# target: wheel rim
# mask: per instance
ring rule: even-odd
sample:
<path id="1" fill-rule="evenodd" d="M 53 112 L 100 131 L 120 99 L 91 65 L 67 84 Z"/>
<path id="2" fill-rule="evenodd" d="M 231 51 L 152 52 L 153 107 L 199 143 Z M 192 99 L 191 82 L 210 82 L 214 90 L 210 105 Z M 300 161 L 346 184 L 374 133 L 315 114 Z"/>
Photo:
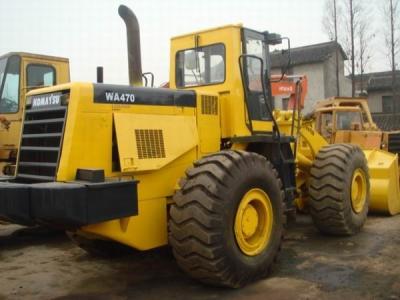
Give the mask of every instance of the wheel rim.
<path id="1" fill-rule="evenodd" d="M 353 211 L 358 214 L 361 213 L 364 207 L 366 201 L 367 189 L 367 182 L 365 174 L 361 169 L 356 169 L 353 175 L 351 187 L 351 199 Z"/>
<path id="2" fill-rule="evenodd" d="M 273 221 L 273 211 L 271 202 L 269 197 L 262 189 L 255 188 L 248 191 L 242 198 L 236 213 L 234 229 L 237 243 L 240 249 L 245 255 L 252 256 L 258 255 L 260 253 L 267 247 L 272 233 Z"/>

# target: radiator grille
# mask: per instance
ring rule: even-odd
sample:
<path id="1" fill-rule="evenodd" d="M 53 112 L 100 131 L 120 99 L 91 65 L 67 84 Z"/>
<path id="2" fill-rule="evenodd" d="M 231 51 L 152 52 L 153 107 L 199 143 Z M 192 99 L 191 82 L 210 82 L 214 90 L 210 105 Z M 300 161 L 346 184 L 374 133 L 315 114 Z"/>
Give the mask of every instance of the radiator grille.
<path id="1" fill-rule="evenodd" d="M 201 97 L 201 101 L 202 109 L 201 107 L 202 114 L 215 115 L 219 114 L 218 113 L 218 104 L 217 97 L 215 96 L 208 96 L 204 95 Z"/>
<path id="2" fill-rule="evenodd" d="M 19 159 L 17 173 L 17 178 L 25 182 L 39 182 L 54 181 L 56 176 L 58 161 L 60 156 L 61 146 L 64 129 L 67 107 L 65 106 L 58 106 L 56 107 L 50 107 L 39 109 L 26 109 L 22 135 L 21 140 L 21 145 L 19 153 Z"/>
<path id="3" fill-rule="evenodd" d="M 146 159 L 165 158 L 165 150 L 163 134 L 162 130 L 156 129 L 136 129 L 135 132 L 137 148 L 138 156 L 139 159 Z"/>

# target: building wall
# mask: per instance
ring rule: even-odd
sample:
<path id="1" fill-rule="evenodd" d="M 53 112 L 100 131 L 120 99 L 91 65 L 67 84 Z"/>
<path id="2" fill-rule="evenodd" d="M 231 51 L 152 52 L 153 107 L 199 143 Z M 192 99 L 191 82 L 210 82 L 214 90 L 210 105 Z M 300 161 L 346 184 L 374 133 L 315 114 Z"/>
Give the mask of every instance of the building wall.
<path id="1" fill-rule="evenodd" d="M 382 97 L 385 96 L 389 96 L 391 95 L 391 91 L 370 91 L 368 94 L 368 103 L 372 114 L 373 113 L 381 113 L 383 112 L 382 103 Z"/>
<path id="2" fill-rule="evenodd" d="M 290 74 L 306 75 L 308 79 L 308 92 L 305 101 L 305 107 L 303 111 L 304 114 L 310 113 L 317 102 L 337 95 L 336 90 L 336 66 L 335 68 L 336 61 L 335 54 L 330 57 L 324 62 L 311 64 L 297 65 L 290 70 Z M 339 64 L 339 74 L 340 96 L 347 97 L 351 97 L 351 80 L 345 77 L 344 70 L 344 64 L 343 57 L 340 55 Z M 275 107 L 278 109 L 282 109 L 282 99 L 288 96 L 275 97 Z M 272 69 L 272 74 L 280 74 L 282 70 L 278 69 Z"/>
<path id="3" fill-rule="evenodd" d="M 337 96 L 336 75 L 336 57 L 333 52 L 332 55 L 325 61 L 324 66 L 325 88 L 325 97 L 323 98 L 328 98 L 332 97 Z M 345 76 L 344 67 L 344 62 L 343 57 L 339 54 L 339 96 L 346 97 L 351 97 L 351 80 Z"/>

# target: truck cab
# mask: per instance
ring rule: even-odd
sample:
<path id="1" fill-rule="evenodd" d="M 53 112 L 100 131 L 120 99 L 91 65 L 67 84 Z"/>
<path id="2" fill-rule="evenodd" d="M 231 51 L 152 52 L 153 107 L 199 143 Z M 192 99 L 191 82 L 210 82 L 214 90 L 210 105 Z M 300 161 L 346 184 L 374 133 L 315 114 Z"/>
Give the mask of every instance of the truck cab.
<path id="1" fill-rule="evenodd" d="M 12 176 L 15 171 L 15 162 L 17 154 L 24 108 L 26 94 L 30 91 L 36 88 L 49 86 L 69 82 L 69 60 L 65 58 L 19 52 L 11 52 L 0 57 L 0 174 Z"/>

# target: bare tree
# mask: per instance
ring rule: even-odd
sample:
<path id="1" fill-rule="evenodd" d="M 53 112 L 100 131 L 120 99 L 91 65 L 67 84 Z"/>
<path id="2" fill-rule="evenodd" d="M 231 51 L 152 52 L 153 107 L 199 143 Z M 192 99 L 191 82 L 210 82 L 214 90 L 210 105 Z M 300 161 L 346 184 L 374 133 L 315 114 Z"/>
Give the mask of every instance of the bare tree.
<path id="1" fill-rule="evenodd" d="M 370 40 L 373 35 L 370 34 L 371 15 L 368 14 L 368 2 L 364 0 L 341 0 L 344 7 L 343 19 L 344 27 L 344 33 L 340 40 L 344 46 L 345 51 L 350 60 L 350 64 L 345 64 L 350 75 L 352 83 L 352 97 L 355 97 L 356 83 L 355 76 L 357 65 L 358 64 L 360 68 L 364 69 L 368 61 L 366 53 L 370 44 Z M 359 48 L 363 48 L 362 52 Z M 361 57 L 362 59 L 362 65 L 361 62 Z"/>
<path id="2" fill-rule="evenodd" d="M 372 58 L 372 54 L 370 44 L 371 46 L 371 42 L 375 37 L 375 35 L 371 28 L 370 17 L 366 9 L 364 9 L 363 18 L 359 20 L 358 25 L 356 29 L 356 34 L 355 65 L 357 72 L 360 76 L 360 84 L 359 88 L 362 93 L 364 89 L 364 74 L 367 67 Z"/>
<path id="3" fill-rule="evenodd" d="M 331 40 L 335 41 L 335 64 L 336 86 L 336 96 L 340 96 L 340 92 L 339 69 L 339 64 L 338 29 L 338 17 L 340 14 L 340 7 L 337 2 L 337 0 L 325 0 L 325 14 L 323 20 L 323 27 L 329 38 Z"/>
<path id="4" fill-rule="evenodd" d="M 392 95 L 394 107 L 394 112 L 399 111 L 398 102 L 396 80 L 397 59 L 400 52 L 400 36 L 399 32 L 400 28 L 400 0 L 385 0 L 382 2 L 383 8 L 384 31 L 383 29 L 384 43 L 388 59 L 389 58 L 388 62 L 391 69 L 391 81 Z"/>
<path id="5" fill-rule="evenodd" d="M 350 74 L 352 85 L 352 97 L 356 96 L 355 95 L 355 35 L 357 24 L 359 18 L 360 12 L 360 4 L 359 0 L 342 0 L 343 6 L 344 4 L 345 11 L 343 15 L 343 19 L 345 26 L 345 31 L 343 36 L 341 38 L 343 46 L 344 44 L 345 51 L 348 56 L 350 60 L 350 64 L 346 64 L 348 70 Z"/>

